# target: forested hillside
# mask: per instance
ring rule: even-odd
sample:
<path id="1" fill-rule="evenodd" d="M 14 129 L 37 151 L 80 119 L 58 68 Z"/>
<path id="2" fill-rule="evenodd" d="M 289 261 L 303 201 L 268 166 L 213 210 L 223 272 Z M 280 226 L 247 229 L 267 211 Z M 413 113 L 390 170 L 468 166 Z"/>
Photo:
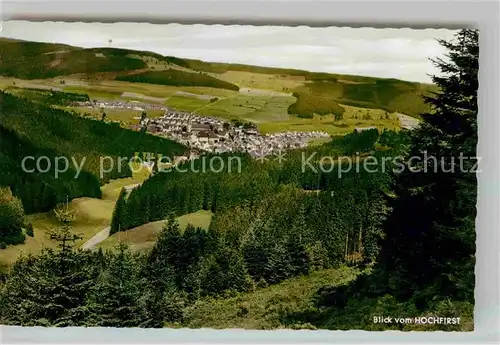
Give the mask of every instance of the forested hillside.
<path id="1" fill-rule="evenodd" d="M 0 178 L 0 185 L 11 187 L 14 194 L 23 201 L 26 212 L 45 211 L 51 209 L 56 203 L 82 196 L 100 197 L 99 185 L 114 178 L 131 176 L 131 171 L 126 160 L 118 167 L 118 157 L 133 157 L 135 153 L 152 152 L 168 155 L 180 154 L 186 150 L 183 145 L 147 134 L 124 129 L 117 125 L 83 118 L 70 113 L 41 104 L 18 98 L 2 92 L 0 96 L 0 132 L 0 152 L 2 171 Z M 68 170 L 55 176 L 55 157 L 66 157 L 70 162 Z M 23 158 L 30 157 L 47 157 L 40 166 L 43 173 L 35 171 L 31 173 L 27 171 L 36 170 L 36 159 L 26 161 L 26 172 L 22 167 Z M 100 176 L 100 157 L 111 157 L 105 161 L 104 168 L 111 171 Z M 73 160 L 84 168 L 75 179 L 77 167 L 73 164 Z M 111 160 L 114 165 L 111 170 Z"/>
<path id="2" fill-rule="evenodd" d="M 25 79 L 33 79 L 50 78 L 58 76 L 79 73 L 84 73 L 89 74 L 101 72 L 120 71 L 135 70 L 147 67 L 146 63 L 139 59 L 118 55 L 111 54 L 104 56 L 97 55 L 91 50 L 65 45 L 9 40 L 2 40 L 0 43 L 0 55 L 2 58 L 0 65 L 0 75 Z"/>
<path id="3" fill-rule="evenodd" d="M 198 73 L 186 72 L 177 70 L 169 69 L 170 70 L 145 72 L 143 73 L 116 77 L 116 80 L 140 83 L 147 83 L 163 85 L 182 86 L 195 86 L 219 88 L 238 91 L 238 86 L 221 80 L 204 74 Z"/>
<path id="4" fill-rule="evenodd" d="M 123 204 L 117 203 L 113 222 L 119 231 L 153 220 L 169 218 L 152 251 L 134 255 L 121 246 L 112 253 L 73 252 L 64 247 L 55 252 L 47 250 L 39 257 L 22 259 L 16 263 L 4 289 L 11 292 L 2 300 L 7 306 L 4 322 L 38 325 L 83 325 L 160 327 L 165 322 L 182 322 L 185 307 L 202 298 L 223 296 L 228 293 L 251 291 L 259 287 L 275 284 L 289 278 L 342 264 L 371 263 L 377 255 L 381 221 L 387 216 L 382 194 L 390 181 L 377 174 L 351 172 L 340 179 L 336 175 L 336 171 L 323 174 L 310 173 L 303 179 L 294 161 L 287 166 L 276 163 L 262 164 L 244 155 L 241 174 L 236 170 L 230 173 L 210 173 L 182 172 L 159 173 L 134 190 L 128 198 L 122 193 Z M 72 273 L 62 268 L 53 269 L 49 280 L 53 286 L 64 284 L 66 274 L 78 274 L 86 283 L 77 287 L 79 297 L 65 310 L 41 311 L 24 309 L 19 313 L 11 308 L 27 291 L 22 279 L 40 280 L 37 284 L 44 286 L 49 282 L 36 274 L 40 268 L 56 262 L 72 263 Z M 322 148 L 327 152 L 343 154 L 353 148 L 374 153 L 375 143 L 382 138 L 376 130 L 352 135 Z M 216 215 L 208 231 L 188 226 L 182 233 L 173 217 L 196 209 L 211 209 Z M 113 305 L 126 306 L 126 313 L 114 313 Z M 76 294 L 77 290 L 65 292 L 61 295 Z M 114 291 L 114 286 L 122 286 L 120 291 Z M 293 154 L 299 160 L 300 151 Z M 131 294 L 125 300 L 122 293 Z M 310 188 L 323 189 L 317 192 Z M 74 314 L 78 308 L 82 313 Z"/>
<path id="5" fill-rule="evenodd" d="M 385 111 L 403 113 L 412 116 L 419 117 L 421 113 L 428 113 L 431 109 L 429 105 L 423 102 L 422 96 L 429 96 L 438 89 L 435 86 L 409 82 L 393 79 L 378 79 L 370 82 L 358 82 L 354 83 L 334 80 L 320 81 L 314 81 L 299 87 L 295 90 L 296 97 L 298 98 L 297 103 L 290 107 L 289 112 L 305 116 L 309 116 L 313 113 L 320 114 L 331 114 L 335 115 L 342 112 L 337 103 L 365 108 L 381 109 Z"/>

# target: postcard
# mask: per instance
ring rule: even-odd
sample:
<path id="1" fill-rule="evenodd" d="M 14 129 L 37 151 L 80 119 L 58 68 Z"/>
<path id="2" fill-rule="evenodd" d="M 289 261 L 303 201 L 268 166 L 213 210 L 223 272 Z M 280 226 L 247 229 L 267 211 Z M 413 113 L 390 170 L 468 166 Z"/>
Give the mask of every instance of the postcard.
<path id="1" fill-rule="evenodd" d="M 476 153 L 478 104 L 479 32 L 475 30 L 233 25 L 5 21 L 0 46 L 0 323 L 13 326 L 280 330 L 473 331 L 475 277 L 477 173 L 480 160 Z"/>

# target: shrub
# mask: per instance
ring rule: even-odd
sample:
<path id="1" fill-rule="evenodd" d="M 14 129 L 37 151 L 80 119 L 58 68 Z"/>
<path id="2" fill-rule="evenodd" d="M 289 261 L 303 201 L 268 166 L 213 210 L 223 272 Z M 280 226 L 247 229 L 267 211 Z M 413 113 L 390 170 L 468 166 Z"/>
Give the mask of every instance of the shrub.
<path id="1" fill-rule="evenodd" d="M 7 244 L 13 244 L 22 243 L 24 240 L 24 236 L 22 232 L 22 227 L 24 223 L 24 211 L 23 206 L 20 200 L 12 195 L 12 193 L 9 187 L 0 188 L 0 241 L 4 242 Z"/>
<path id="2" fill-rule="evenodd" d="M 248 315 L 249 311 L 249 307 L 248 303 L 244 302 L 238 305 L 238 309 L 237 314 L 239 317 L 243 317 L 247 315 Z"/>

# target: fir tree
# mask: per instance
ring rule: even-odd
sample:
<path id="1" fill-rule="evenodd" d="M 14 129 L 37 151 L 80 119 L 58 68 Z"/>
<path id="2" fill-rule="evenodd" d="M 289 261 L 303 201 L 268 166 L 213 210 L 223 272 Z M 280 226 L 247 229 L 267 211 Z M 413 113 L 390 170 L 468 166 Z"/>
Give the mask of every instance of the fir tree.
<path id="1" fill-rule="evenodd" d="M 396 190 L 397 198 L 391 203 L 394 209 L 387 222 L 386 239 L 383 243 L 381 268 L 385 273 L 390 291 L 398 296 L 407 298 L 416 294 L 423 303 L 439 296 L 473 301 L 474 285 L 473 271 L 475 248 L 475 236 L 474 221 L 476 214 L 476 175 L 468 171 L 475 163 L 477 138 L 478 32 L 474 30 L 461 30 L 453 42 L 440 41 L 448 50 L 447 61 L 437 59 L 435 63 L 444 75 L 433 77 L 433 81 L 439 86 L 440 92 L 425 100 L 434 107 L 433 113 L 425 115 L 423 124 L 411 134 L 412 143 L 409 155 L 422 158 L 411 166 L 408 161 L 403 172 L 397 177 Z M 460 155 L 469 158 L 460 166 Z M 424 161 L 424 155 L 437 158 Z M 412 171 L 411 168 L 420 168 L 419 172 Z"/>
<path id="2" fill-rule="evenodd" d="M 100 275 L 95 286 L 91 289 L 87 302 L 87 306 L 89 313 L 87 320 L 87 325 L 92 326 L 117 327 L 139 327 L 146 319 L 145 309 L 142 303 L 141 298 L 143 294 L 142 288 L 143 282 L 139 277 L 138 272 L 138 267 L 132 255 L 126 245 L 120 244 L 115 254 L 110 254 L 108 266 Z"/>
<path id="3" fill-rule="evenodd" d="M 0 243 L 11 244 L 15 244 L 24 242 L 25 237 L 22 231 L 25 216 L 23 206 L 21 201 L 13 195 L 9 187 L 4 188 L 0 187 Z"/>
<path id="4" fill-rule="evenodd" d="M 188 264 L 188 258 L 184 240 L 180 230 L 179 225 L 173 214 L 171 213 L 155 245 L 148 258 L 148 266 L 149 276 L 151 280 L 155 281 L 155 284 L 162 292 L 173 278 L 177 287 L 182 286 Z"/>
<path id="5" fill-rule="evenodd" d="M 57 244 L 57 250 L 44 249 L 38 257 L 30 256 L 21 259 L 16 262 L 5 287 L 5 317 L 9 324 L 32 326 L 77 326 L 83 323 L 86 315 L 85 298 L 93 282 L 95 272 L 86 259 L 87 253 L 74 251 L 73 243 L 81 237 L 71 232 L 70 224 L 74 220 L 75 216 L 67 204 L 55 211 L 57 219 L 62 223 L 62 228 L 52 231 L 51 237 Z"/>
<path id="6" fill-rule="evenodd" d="M 113 234 L 126 228 L 122 225 L 126 222 L 126 197 L 127 193 L 125 189 L 126 188 L 122 188 L 119 195 L 113 212 L 111 224 L 110 229 L 110 234 Z"/>
<path id="7" fill-rule="evenodd" d="M 252 286 L 252 282 L 245 267 L 244 261 L 240 253 L 234 249 L 227 248 L 220 250 L 204 258 L 200 265 L 199 277 L 200 283 L 200 294 L 203 296 L 212 296 L 221 294 L 227 291 L 248 291 Z"/>

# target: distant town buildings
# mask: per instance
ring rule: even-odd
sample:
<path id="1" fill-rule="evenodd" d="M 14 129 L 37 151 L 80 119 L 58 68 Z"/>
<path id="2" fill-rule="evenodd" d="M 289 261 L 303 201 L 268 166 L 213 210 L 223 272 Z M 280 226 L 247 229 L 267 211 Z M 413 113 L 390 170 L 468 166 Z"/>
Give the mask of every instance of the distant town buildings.
<path id="1" fill-rule="evenodd" d="M 202 151 L 215 153 L 236 152 L 246 152 L 255 157 L 266 156 L 281 151 L 306 147 L 311 139 L 330 137 L 327 133 L 322 131 L 300 132 L 284 132 L 261 135 L 253 124 L 237 125 L 215 117 L 202 116 L 189 112 L 175 110 L 161 104 L 153 104 L 134 101 L 110 100 L 103 101 L 97 100 L 84 102 L 79 102 L 75 105 L 91 108 L 111 108 L 130 109 L 138 111 L 157 110 L 164 110 L 165 114 L 158 118 L 141 117 L 139 124 L 130 127 L 135 130 L 146 130 L 152 133 L 181 143 L 189 147 L 195 154 L 191 153 L 189 157 L 181 157 L 182 160 L 193 159 Z M 418 126 L 419 121 L 411 117 L 398 114 L 402 127 L 410 129 Z M 376 128 L 377 127 L 359 127 L 355 130 L 359 132 Z"/>
<path id="2" fill-rule="evenodd" d="M 328 133 L 319 131 L 307 132 L 286 132 L 261 135 L 256 128 L 251 125 L 240 125 L 236 126 L 219 118 L 200 116 L 192 113 L 168 109 L 161 118 L 143 118 L 139 124 L 140 128 L 145 128 L 150 132 L 176 141 L 196 150 L 215 153 L 234 152 L 246 152 L 255 157 L 268 155 L 274 152 L 306 147 L 309 141 L 314 138 L 329 137 Z"/>
<path id="3" fill-rule="evenodd" d="M 135 111 L 156 110 L 165 110 L 168 108 L 161 104 L 156 104 L 146 103 L 135 101 L 111 100 L 92 100 L 94 101 L 75 102 L 74 106 L 85 107 L 90 108 L 88 109 L 97 108 L 124 109 L 137 110 Z"/>

